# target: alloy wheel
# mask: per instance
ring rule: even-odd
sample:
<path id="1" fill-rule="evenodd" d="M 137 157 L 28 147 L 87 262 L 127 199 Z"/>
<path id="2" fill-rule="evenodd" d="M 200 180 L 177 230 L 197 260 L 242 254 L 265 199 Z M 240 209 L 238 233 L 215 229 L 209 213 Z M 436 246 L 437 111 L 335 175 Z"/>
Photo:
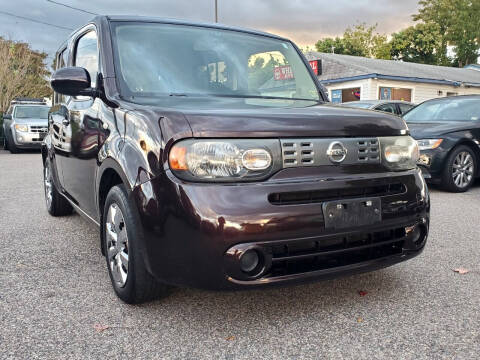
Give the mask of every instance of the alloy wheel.
<path id="1" fill-rule="evenodd" d="M 116 203 L 112 203 L 109 207 L 105 224 L 106 224 L 106 238 L 107 256 L 111 274 L 114 281 L 119 287 L 124 287 L 127 280 L 129 263 L 128 248 L 128 241 L 127 230 L 123 214 L 120 208 Z"/>
<path id="2" fill-rule="evenodd" d="M 48 162 L 48 160 L 44 168 L 44 181 L 45 197 L 47 208 L 50 209 L 52 203 L 53 195 L 52 181 L 51 177 L 50 166 Z"/>
<path id="3" fill-rule="evenodd" d="M 461 151 L 463 152 L 458 153 L 454 160 L 452 167 L 453 167 L 452 171 L 452 175 L 455 185 L 460 188 L 464 188 L 468 186 L 471 182 L 473 178 L 474 170 L 474 161 L 472 155 L 465 151 Z"/>

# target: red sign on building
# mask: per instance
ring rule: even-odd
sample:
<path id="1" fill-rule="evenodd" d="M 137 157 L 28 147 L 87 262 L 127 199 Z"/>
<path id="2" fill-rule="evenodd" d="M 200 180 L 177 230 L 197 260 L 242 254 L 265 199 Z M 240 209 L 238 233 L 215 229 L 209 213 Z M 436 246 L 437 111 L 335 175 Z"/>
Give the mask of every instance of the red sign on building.
<path id="1" fill-rule="evenodd" d="M 311 67 L 312 67 L 314 74 L 318 76 L 319 72 L 319 60 L 313 60 L 309 61 Z"/>
<path id="2" fill-rule="evenodd" d="M 293 79 L 294 75 L 292 69 L 290 65 L 286 65 L 284 66 L 276 66 L 274 69 L 274 80 L 284 80 Z"/>

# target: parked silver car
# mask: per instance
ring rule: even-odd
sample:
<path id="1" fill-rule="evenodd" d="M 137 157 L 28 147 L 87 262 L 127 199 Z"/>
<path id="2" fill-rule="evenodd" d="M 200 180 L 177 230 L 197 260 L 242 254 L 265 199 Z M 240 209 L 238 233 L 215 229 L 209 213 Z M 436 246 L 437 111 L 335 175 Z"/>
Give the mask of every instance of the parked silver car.
<path id="1" fill-rule="evenodd" d="M 395 114 L 401 116 L 415 106 L 414 104 L 409 102 L 396 100 L 365 100 L 363 101 L 356 101 L 346 102 L 338 105 L 349 107 L 368 109 L 386 112 Z"/>
<path id="2" fill-rule="evenodd" d="M 12 101 L 8 110 L 3 116 L 4 149 L 8 149 L 12 153 L 16 153 L 22 149 L 40 149 L 43 140 L 48 131 L 48 114 L 50 107 L 41 99 L 32 99 L 20 98 Z"/>

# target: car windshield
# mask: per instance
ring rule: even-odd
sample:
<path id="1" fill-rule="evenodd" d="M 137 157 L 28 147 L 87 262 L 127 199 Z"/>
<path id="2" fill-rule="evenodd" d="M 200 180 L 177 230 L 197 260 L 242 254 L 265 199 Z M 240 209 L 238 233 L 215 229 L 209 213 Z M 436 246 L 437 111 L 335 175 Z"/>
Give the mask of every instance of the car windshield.
<path id="1" fill-rule="evenodd" d="M 47 106 L 27 106 L 21 105 L 23 106 L 16 106 L 15 109 L 14 116 L 15 118 L 24 119 L 28 118 L 43 119 L 47 119 L 48 117 L 49 107 Z"/>
<path id="2" fill-rule="evenodd" d="M 403 117 L 406 122 L 431 122 L 454 121 L 475 121 L 480 120 L 480 97 L 478 98 L 461 98 L 441 99 L 428 101 L 419 105 L 408 112 Z"/>
<path id="3" fill-rule="evenodd" d="M 264 36 L 235 31 L 216 29 L 206 27 L 150 23 L 112 22 L 112 31 L 114 42 L 117 77 L 122 96 L 128 98 L 170 96 L 220 96 L 246 98 L 271 98 L 320 101 L 319 92 L 305 64 L 294 47 L 290 42 Z"/>

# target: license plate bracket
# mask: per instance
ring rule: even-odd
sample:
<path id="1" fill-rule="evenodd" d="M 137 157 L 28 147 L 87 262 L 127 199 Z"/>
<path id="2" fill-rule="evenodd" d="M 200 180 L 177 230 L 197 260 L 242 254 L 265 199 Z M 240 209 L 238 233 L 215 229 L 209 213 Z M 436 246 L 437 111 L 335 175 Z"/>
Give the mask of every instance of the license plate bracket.
<path id="1" fill-rule="evenodd" d="M 363 226 L 375 224 L 382 221 L 381 198 L 362 198 L 360 199 L 330 201 L 322 204 L 322 208 L 324 216 L 325 228 L 338 230 L 339 229 Z"/>

